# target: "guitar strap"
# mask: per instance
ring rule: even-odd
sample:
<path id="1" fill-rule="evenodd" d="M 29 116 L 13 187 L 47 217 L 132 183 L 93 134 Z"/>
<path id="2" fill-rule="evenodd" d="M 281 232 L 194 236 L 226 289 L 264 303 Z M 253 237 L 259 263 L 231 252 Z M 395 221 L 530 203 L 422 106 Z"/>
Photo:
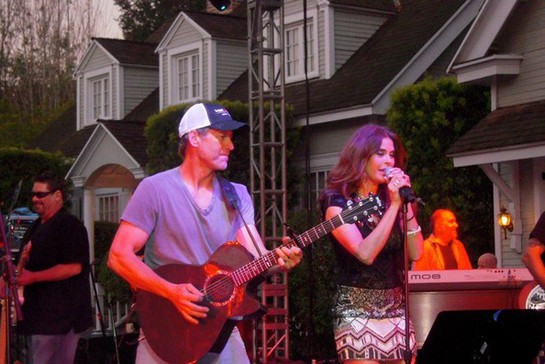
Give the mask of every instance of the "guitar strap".
<path id="1" fill-rule="evenodd" d="M 228 208 L 236 211 L 242 220 L 247 231 L 257 252 L 262 256 L 263 253 L 254 238 L 240 210 L 240 199 L 232 183 L 223 177 L 218 175 L 217 176 L 218 181 L 220 184 L 223 197 L 227 203 Z M 221 353 L 238 321 L 239 320 L 229 319 L 225 323 L 218 337 L 209 352 L 217 353 Z M 258 287 L 256 286 L 248 286 L 248 290 Z"/>
<path id="2" fill-rule="evenodd" d="M 217 174 L 217 178 L 220 184 L 222 191 L 223 196 L 227 203 L 228 207 L 232 208 L 238 213 L 240 217 L 243 222 L 247 232 L 251 239 L 254 246 L 256 250 L 261 257 L 264 254 L 257 243 L 244 218 L 240 210 L 240 199 L 232 183 L 223 177 L 218 175 Z"/>

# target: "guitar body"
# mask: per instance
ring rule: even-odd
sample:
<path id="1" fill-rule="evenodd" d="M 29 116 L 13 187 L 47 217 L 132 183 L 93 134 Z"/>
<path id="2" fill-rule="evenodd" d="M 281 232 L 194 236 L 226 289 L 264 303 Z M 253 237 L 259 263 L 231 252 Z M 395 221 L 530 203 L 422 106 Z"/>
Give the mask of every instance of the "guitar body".
<path id="1" fill-rule="evenodd" d="M 267 311 L 252 295 L 257 287 L 260 275 L 276 265 L 278 257 L 274 251 L 269 252 L 256 259 L 238 242 L 228 242 L 221 246 L 203 266 L 190 266 L 182 264 L 168 264 L 155 269 L 155 273 L 168 281 L 178 284 L 191 283 L 204 294 L 203 304 L 210 308 L 206 318 L 201 320 L 196 326 L 187 322 L 171 301 L 146 291 L 140 290 L 136 292 L 136 306 L 143 332 L 152 350 L 164 361 L 175 364 L 195 362 L 209 352 L 221 352 L 235 321 L 251 316 L 255 317 Z M 345 223 L 354 223 L 364 219 L 370 220 L 376 214 L 382 214 L 382 203 L 378 196 L 371 195 L 367 198 L 354 203 L 350 201 L 340 214 L 310 229 L 283 245 L 287 247 L 298 246 L 303 248 Z"/>
<path id="2" fill-rule="evenodd" d="M 203 304 L 210 308 L 207 317 L 195 325 L 188 323 L 177 309 L 169 300 L 146 291 L 139 290 L 136 294 L 136 307 L 144 334 L 154 352 L 164 360 L 170 363 L 190 363 L 199 359 L 211 350 L 217 340 L 227 340 L 221 335 L 224 326 L 232 328 L 228 320 L 232 318 L 238 319 L 257 313 L 262 307 L 258 301 L 247 293 L 247 284 L 236 285 L 232 280 L 229 273 L 253 260 L 253 256 L 241 245 L 235 242 L 228 242 L 219 248 L 203 266 L 193 266 L 181 264 L 170 264 L 159 267 L 154 271 L 161 277 L 173 283 L 185 283 L 189 282 L 204 293 L 206 298 Z M 231 330 L 227 330 L 225 334 L 229 335 Z"/>

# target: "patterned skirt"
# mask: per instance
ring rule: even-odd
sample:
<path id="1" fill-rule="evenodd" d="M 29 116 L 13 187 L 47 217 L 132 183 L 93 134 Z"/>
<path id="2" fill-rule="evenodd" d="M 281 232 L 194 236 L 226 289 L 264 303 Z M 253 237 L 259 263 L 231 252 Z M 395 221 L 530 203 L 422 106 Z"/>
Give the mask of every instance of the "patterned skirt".
<path id="1" fill-rule="evenodd" d="M 335 322 L 334 329 L 337 352 L 341 361 L 352 359 L 392 360 L 405 359 L 406 337 L 406 327 L 404 301 L 401 288 L 382 290 L 367 289 L 343 286 L 339 286 L 335 296 L 335 306 L 334 310 Z M 415 355 L 416 349 L 415 332 L 409 319 L 410 341 L 411 352 Z"/>

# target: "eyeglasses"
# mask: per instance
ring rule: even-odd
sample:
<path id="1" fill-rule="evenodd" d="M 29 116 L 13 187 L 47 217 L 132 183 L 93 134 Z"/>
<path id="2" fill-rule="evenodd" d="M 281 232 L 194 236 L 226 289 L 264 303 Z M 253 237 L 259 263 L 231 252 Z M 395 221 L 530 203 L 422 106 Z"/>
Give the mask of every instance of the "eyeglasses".
<path id="1" fill-rule="evenodd" d="M 54 191 L 46 192 L 32 192 L 31 195 L 33 197 L 37 197 L 39 199 L 45 198 L 47 196 L 55 192 L 55 189 Z"/>

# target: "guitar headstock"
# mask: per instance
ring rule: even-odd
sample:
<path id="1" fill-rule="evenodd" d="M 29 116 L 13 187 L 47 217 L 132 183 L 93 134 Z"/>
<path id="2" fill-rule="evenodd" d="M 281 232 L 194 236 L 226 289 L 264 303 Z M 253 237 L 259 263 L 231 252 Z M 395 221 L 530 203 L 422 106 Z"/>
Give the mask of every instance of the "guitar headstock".
<path id="1" fill-rule="evenodd" d="M 347 205 L 340 215 L 345 223 L 354 223 L 365 220 L 372 221 L 372 215 L 382 215 L 384 210 L 384 206 L 379 196 L 378 195 L 368 194 L 370 195 L 366 198 L 356 202 L 356 201 L 348 200 Z"/>

